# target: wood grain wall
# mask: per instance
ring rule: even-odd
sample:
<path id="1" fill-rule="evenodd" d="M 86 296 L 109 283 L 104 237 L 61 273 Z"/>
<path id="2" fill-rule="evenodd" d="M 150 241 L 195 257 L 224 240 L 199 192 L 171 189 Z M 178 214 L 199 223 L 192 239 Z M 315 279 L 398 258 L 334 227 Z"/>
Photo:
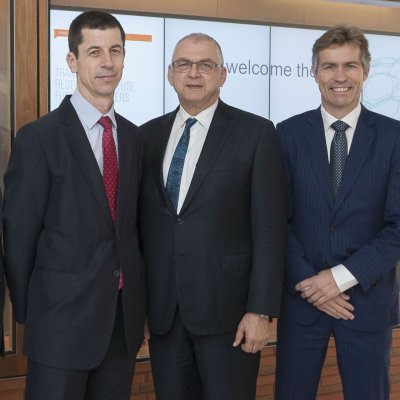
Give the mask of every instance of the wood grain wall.
<path id="1" fill-rule="evenodd" d="M 400 8 L 393 8 L 355 4 L 341 3 L 319 0 L 231 0 L 160 0 L 156 1 L 140 0 L 89 0 L 51 0 L 50 5 L 55 6 L 89 8 L 101 8 L 146 13 L 192 16 L 273 23 L 274 24 L 287 24 L 297 26 L 327 27 L 341 23 L 355 25 L 365 30 L 383 32 L 400 33 Z"/>

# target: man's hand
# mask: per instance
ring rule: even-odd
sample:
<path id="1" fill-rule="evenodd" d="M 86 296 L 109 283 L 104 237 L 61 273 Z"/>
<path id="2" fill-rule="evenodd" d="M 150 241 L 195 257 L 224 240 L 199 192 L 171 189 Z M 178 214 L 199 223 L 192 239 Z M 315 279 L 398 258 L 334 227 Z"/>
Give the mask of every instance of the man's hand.
<path id="1" fill-rule="evenodd" d="M 314 302 L 314 305 L 316 308 L 337 319 L 352 320 L 354 319 L 354 313 L 353 315 L 354 307 L 349 303 L 350 297 L 346 294 L 342 293 L 336 297 L 325 302 L 321 305 L 316 305 Z"/>
<path id="2" fill-rule="evenodd" d="M 322 271 L 318 274 L 310 278 L 304 280 L 298 283 L 295 287 L 296 290 L 300 292 L 302 297 L 315 306 L 320 306 L 326 302 L 336 297 L 341 293 L 336 283 L 330 268 Z"/>
<path id="3" fill-rule="evenodd" d="M 251 313 L 246 313 L 239 324 L 236 334 L 235 340 L 233 344 L 234 347 L 241 345 L 241 349 L 248 353 L 256 353 L 261 350 L 266 346 L 268 342 L 269 330 L 269 322 L 268 318 L 262 318 L 259 314 Z"/>

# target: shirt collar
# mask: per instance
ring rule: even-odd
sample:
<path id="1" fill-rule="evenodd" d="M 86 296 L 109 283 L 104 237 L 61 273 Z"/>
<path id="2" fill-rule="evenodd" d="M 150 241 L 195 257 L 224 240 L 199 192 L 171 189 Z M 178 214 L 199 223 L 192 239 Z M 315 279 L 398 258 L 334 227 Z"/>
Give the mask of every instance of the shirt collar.
<path id="1" fill-rule="evenodd" d="M 359 117 L 361 113 L 361 103 L 358 103 L 358 105 L 351 112 L 340 120 L 346 123 L 354 130 L 355 130 Z M 338 119 L 327 112 L 325 108 L 321 105 L 321 111 L 324 127 L 325 132 L 329 131 L 328 130 L 334 122 L 338 120 Z"/>
<path id="2" fill-rule="evenodd" d="M 186 112 L 182 106 L 180 106 L 177 116 L 179 123 L 178 127 L 183 127 L 183 126 L 188 118 L 196 118 L 196 119 L 202 126 L 208 130 L 211 124 L 212 119 L 214 115 L 216 109 L 218 105 L 218 98 L 211 106 L 202 111 L 198 114 L 196 116 L 192 116 Z"/>
<path id="3" fill-rule="evenodd" d="M 72 95 L 70 100 L 76 111 L 80 119 L 87 127 L 90 131 L 93 128 L 102 116 L 107 116 L 111 119 L 114 129 L 117 125 L 116 122 L 114 109 L 113 104 L 110 108 L 108 112 L 104 115 L 98 110 L 81 95 L 77 88 Z"/>

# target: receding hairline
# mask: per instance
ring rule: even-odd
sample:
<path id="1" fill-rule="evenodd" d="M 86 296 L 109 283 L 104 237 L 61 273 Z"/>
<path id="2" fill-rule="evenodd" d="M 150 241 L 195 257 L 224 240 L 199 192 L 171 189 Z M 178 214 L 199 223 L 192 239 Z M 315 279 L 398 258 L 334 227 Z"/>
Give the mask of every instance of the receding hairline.
<path id="1" fill-rule="evenodd" d="M 215 39 L 208 35 L 203 33 L 197 32 L 199 33 L 192 33 L 181 38 L 176 44 L 173 51 L 171 61 L 174 61 L 176 53 L 179 47 L 183 42 L 187 41 L 191 41 L 195 43 L 206 42 L 212 43 L 214 46 L 216 51 L 217 59 L 218 57 L 217 63 L 222 65 L 224 62 L 223 53 L 222 55 L 222 50 L 219 44 Z"/>

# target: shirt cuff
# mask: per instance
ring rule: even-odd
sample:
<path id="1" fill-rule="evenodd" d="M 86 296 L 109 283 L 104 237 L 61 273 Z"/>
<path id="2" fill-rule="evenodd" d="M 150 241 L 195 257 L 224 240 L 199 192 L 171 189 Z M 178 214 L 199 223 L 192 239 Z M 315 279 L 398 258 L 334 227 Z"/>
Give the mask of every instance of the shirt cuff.
<path id="1" fill-rule="evenodd" d="M 357 280 L 354 276 L 345 266 L 341 264 L 331 268 L 331 271 L 333 275 L 333 277 L 340 291 L 343 292 L 354 286 L 358 284 Z"/>

